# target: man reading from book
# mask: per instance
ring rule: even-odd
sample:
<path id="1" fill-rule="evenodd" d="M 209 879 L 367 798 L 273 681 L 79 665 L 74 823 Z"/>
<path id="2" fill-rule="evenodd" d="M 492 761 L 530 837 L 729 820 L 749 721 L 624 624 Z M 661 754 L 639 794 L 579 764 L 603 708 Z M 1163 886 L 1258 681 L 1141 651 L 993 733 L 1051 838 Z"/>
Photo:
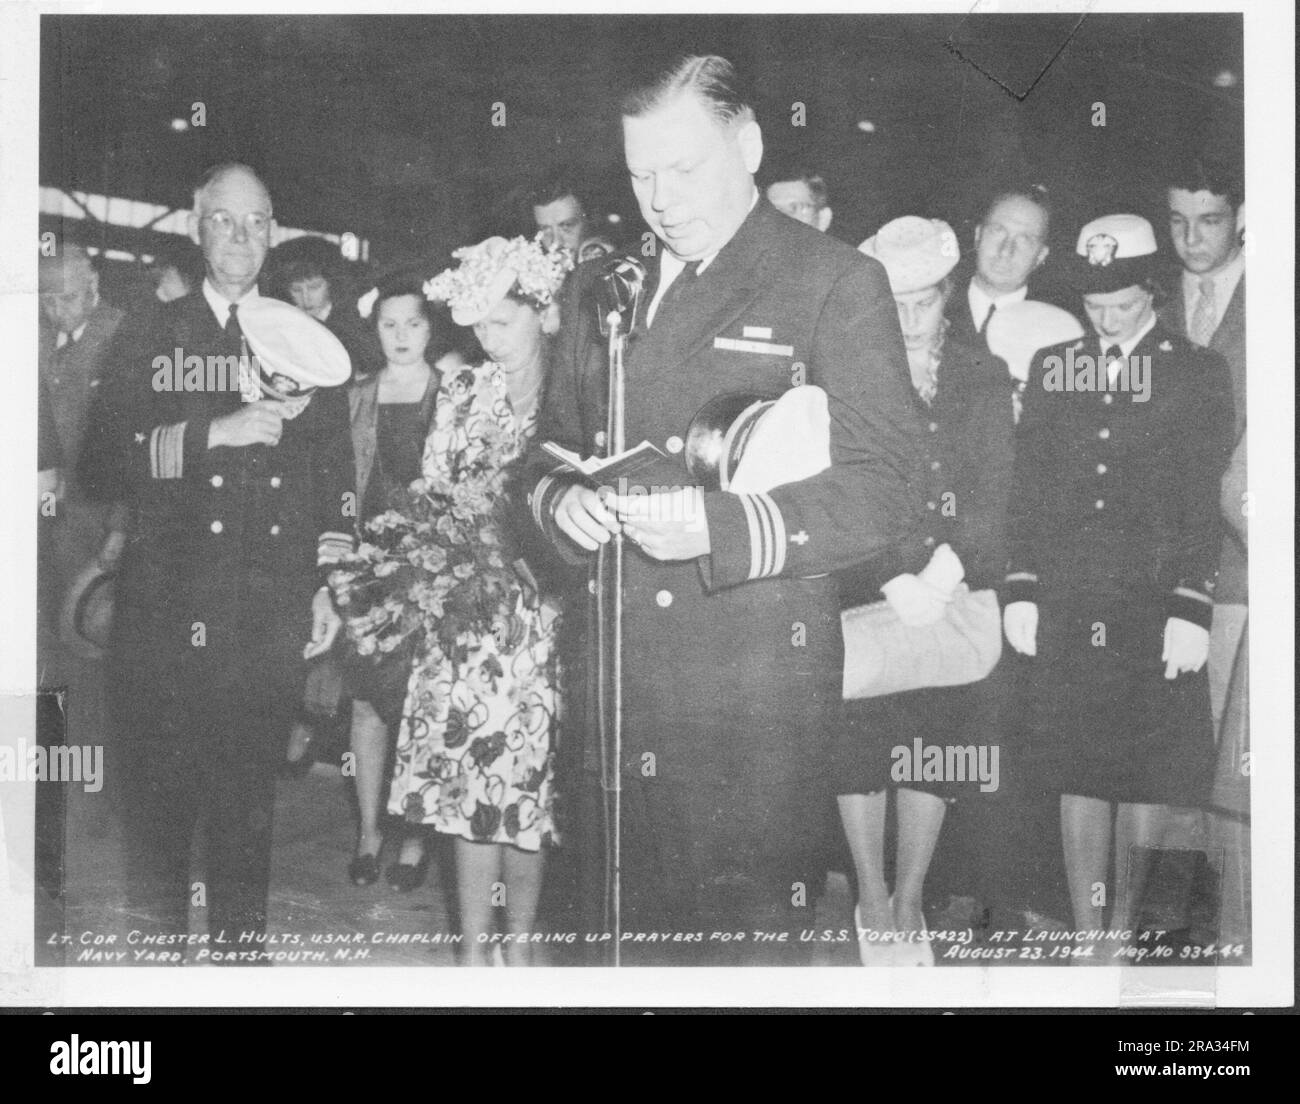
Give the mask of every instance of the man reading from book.
<path id="1" fill-rule="evenodd" d="M 763 150 L 762 132 L 731 64 L 721 57 L 690 57 L 675 63 L 632 91 L 621 104 L 625 159 L 642 214 L 661 244 L 632 324 L 626 356 L 625 440 L 650 443 L 663 454 L 648 471 L 628 475 L 646 494 L 602 490 L 540 451 L 531 496 L 534 517 L 563 552 L 588 556 L 621 530 L 629 540 L 624 577 L 621 883 L 624 962 L 673 964 L 798 963 L 808 953 L 796 930 L 811 925 L 819 870 L 819 823 L 825 799 L 817 783 L 819 755 L 839 713 L 843 647 L 834 573 L 908 537 L 918 514 L 909 486 L 919 474 L 920 427 L 907 391 L 906 361 L 896 309 L 883 268 L 855 250 L 777 212 L 753 184 Z M 821 387 L 828 395 L 831 465 L 816 475 L 763 492 L 739 494 L 696 486 L 684 463 L 687 428 L 706 402 L 734 392 L 773 398 L 803 383 Z M 569 285 L 539 436 L 581 455 L 605 452 L 606 348 L 590 292 L 597 273 L 580 272 Z M 601 894 L 604 856 L 593 846 L 594 875 L 585 881 L 589 898 Z M 599 819 L 579 825 L 584 844 L 600 843 Z"/>

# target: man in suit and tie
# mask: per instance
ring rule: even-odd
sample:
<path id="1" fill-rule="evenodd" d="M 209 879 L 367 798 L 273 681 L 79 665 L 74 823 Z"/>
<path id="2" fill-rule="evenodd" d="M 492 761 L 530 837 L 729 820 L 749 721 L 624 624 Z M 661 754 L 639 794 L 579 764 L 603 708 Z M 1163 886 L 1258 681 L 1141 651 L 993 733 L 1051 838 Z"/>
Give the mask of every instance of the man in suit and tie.
<path id="1" fill-rule="evenodd" d="M 47 577 L 41 580 L 42 612 L 50 623 L 56 621 L 64 590 L 74 577 L 96 555 L 107 565 L 116 561 L 124 540 L 125 516 L 119 504 L 91 502 L 75 472 L 85 437 L 93 400 L 110 366 L 108 354 L 125 314 L 100 298 L 98 273 L 84 247 L 69 243 L 55 256 L 41 258 L 39 269 L 41 323 L 37 365 L 50 406 L 62 464 L 63 483 L 52 525 L 52 560 Z"/>
<path id="2" fill-rule="evenodd" d="M 1048 236 L 1051 210 L 1047 192 L 1041 185 L 1017 186 L 997 191 L 986 207 L 974 234 L 974 268 L 964 289 L 952 297 L 948 315 L 951 339 L 973 348 L 985 347 L 988 321 L 997 309 L 1029 298 L 1029 281 L 1049 257 Z"/>
<path id="3" fill-rule="evenodd" d="M 1166 192 L 1172 242 L 1182 266 L 1161 318 L 1168 327 L 1224 357 L 1231 375 L 1234 405 L 1234 455 L 1224 484 L 1244 485 L 1246 456 L 1245 259 L 1242 252 L 1244 228 L 1244 193 L 1240 177 L 1223 164 L 1203 159 L 1190 162 L 1171 177 Z M 1244 642 L 1247 607 L 1247 563 L 1243 503 L 1234 501 L 1226 512 L 1211 633 L 1210 672 L 1212 703 L 1216 723 L 1222 718 L 1230 676 Z"/>
<path id="4" fill-rule="evenodd" d="M 1220 752 L 1208 826 L 1212 845 L 1223 858 L 1218 936 L 1226 940 L 1247 942 L 1250 932 L 1249 883 L 1249 779 L 1240 768 L 1250 746 L 1248 723 L 1248 524 L 1243 501 L 1247 485 L 1247 397 L 1245 352 L 1244 191 L 1240 171 L 1222 162 L 1201 158 L 1184 163 L 1169 176 L 1165 193 L 1172 242 L 1182 266 L 1170 282 L 1171 292 L 1161 316 L 1166 326 L 1221 355 L 1229 367 L 1234 403 L 1234 449 L 1219 490 L 1223 532 L 1210 630 L 1208 673 L 1212 714 Z"/>
<path id="5" fill-rule="evenodd" d="M 819 821 L 830 802 L 819 778 L 824 744 L 839 720 L 843 650 L 835 572 L 919 534 L 922 429 L 912 403 L 897 310 L 880 264 L 779 212 L 760 196 L 753 179 L 762 157 L 762 133 L 729 61 L 714 56 L 685 58 L 633 90 L 621 103 L 625 158 L 642 215 L 653 232 L 642 255 L 655 257 L 626 351 L 626 441 L 648 440 L 667 454 L 673 488 L 608 497 L 539 463 L 529 494 L 535 518 L 563 553 L 588 557 L 621 530 L 625 536 L 621 887 L 625 961 L 670 964 L 779 963 L 806 959 L 796 928 L 810 925 L 819 869 Z M 777 397 L 800 383 L 820 386 L 829 396 L 830 468 L 810 477 L 754 495 L 703 489 L 687 470 L 683 443 L 693 418 L 708 401 L 736 393 Z M 538 436 L 586 455 L 606 449 L 606 356 L 590 292 L 593 272 L 571 279 Z M 896 588 L 897 601 L 922 605 L 934 599 L 913 575 Z M 599 822 L 581 826 L 587 841 L 601 833 Z M 656 943 L 666 931 L 684 938 Z"/>
<path id="6" fill-rule="evenodd" d="M 80 637 L 77 614 L 64 618 L 64 609 L 75 611 L 96 575 L 114 569 L 125 543 L 128 513 L 120 499 L 97 500 L 77 471 L 85 443 L 93 432 L 94 402 L 114 371 L 112 347 L 123 325 L 124 312 L 100 299 L 98 273 L 84 247 L 65 242 L 55 256 L 41 258 L 39 265 L 41 323 L 38 348 L 38 369 L 46 416 L 40 432 L 42 450 L 53 448 L 61 459 L 51 512 L 46 502 L 39 515 L 38 564 L 38 679 L 40 686 L 66 688 L 63 704 L 68 744 L 103 745 L 112 771 L 116 750 L 104 731 L 105 673 L 99 650 Z M 94 795 L 78 793 L 75 800 L 89 815 L 84 827 L 93 835 L 108 829 L 104 814 L 121 806 L 111 789 Z"/>
<path id="7" fill-rule="evenodd" d="M 126 339 L 91 458 L 101 494 L 127 496 L 133 508 L 132 538 L 122 558 L 110 648 L 111 716 L 123 748 L 126 825 L 127 891 L 131 909 L 171 935 L 187 931 L 187 905 L 206 905 L 210 948 L 240 952 L 235 964 L 257 956 L 266 921 L 274 782 L 289 724 L 302 691 L 304 659 L 329 649 L 340 623 L 324 583 L 330 565 L 350 547 L 355 510 L 347 403 L 341 387 L 321 386 L 281 399 L 269 394 L 250 350 L 255 318 L 267 316 L 256 287 L 273 231 L 271 197 L 253 169 L 231 162 L 209 170 L 195 190 L 189 232 L 204 254 L 206 275 L 199 290 L 164 306 Z M 281 307 L 302 320 L 296 340 L 312 351 L 294 371 L 342 382 L 349 372 L 343 348 L 303 314 Z M 234 388 L 209 369 L 188 388 L 189 364 L 242 359 L 248 366 Z M 190 844 L 201 816 L 207 821 L 207 871 L 200 883 L 189 881 Z M 170 364 L 184 357 L 187 389 L 175 390 Z M 321 373 L 320 334 L 337 362 Z"/>

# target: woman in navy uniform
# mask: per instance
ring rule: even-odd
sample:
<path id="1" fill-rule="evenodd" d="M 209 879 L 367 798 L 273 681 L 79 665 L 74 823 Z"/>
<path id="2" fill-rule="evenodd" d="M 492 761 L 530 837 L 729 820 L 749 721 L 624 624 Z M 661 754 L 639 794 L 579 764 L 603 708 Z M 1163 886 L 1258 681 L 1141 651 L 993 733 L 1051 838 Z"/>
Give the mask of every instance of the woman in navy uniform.
<path id="1" fill-rule="evenodd" d="M 1229 377 L 1223 360 L 1162 326 L 1154 316 L 1155 237 L 1149 222 L 1135 215 L 1112 215 L 1085 225 L 1076 247 L 1076 282 L 1095 336 L 1044 350 L 1033 359 L 1018 436 L 1010 520 L 1010 566 L 1004 590 L 1006 637 L 1016 650 L 1033 658 L 1028 704 L 1030 730 L 1048 787 L 1061 792 L 1061 825 L 1074 919 L 1078 929 L 1124 931 L 1139 922 L 1151 848 L 1159 848 L 1170 806 L 1199 806 L 1207 799 L 1213 770 L 1213 742 L 1205 665 L 1219 542 L 1218 487 L 1231 447 L 1232 403 Z M 1108 877 L 1112 831 L 1115 844 L 1115 880 Z M 1104 951 L 1090 961 L 1112 962 Z"/>
<path id="2" fill-rule="evenodd" d="M 945 544 L 959 557 L 968 587 L 981 590 L 1000 583 L 1005 563 L 1005 523 L 1012 457 L 1013 420 L 1007 366 L 981 343 L 977 350 L 950 338 L 945 312 L 959 250 L 954 232 L 943 221 L 907 216 L 888 223 L 858 248 L 884 263 L 898 307 L 911 373 L 915 405 L 925 427 L 929 531 L 921 547 L 898 546 L 882 557 L 840 576 L 845 608 L 891 597 L 899 579 L 924 571 L 934 549 Z M 934 965 L 922 913 L 922 889 L 948 805 L 964 788 L 951 780 L 890 783 L 894 748 L 912 749 L 917 738 L 927 744 L 988 745 L 996 741 L 989 683 L 925 689 L 847 702 L 845 724 L 832 745 L 830 776 L 859 882 L 855 922 L 861 931 L 906 933 L 906 938 L 878 941 L 858 936 L 863 965 Z M 894 894 L 886 887 L 883 862 L 886 797 L 895 788 L 898 831 Z M 912 623 L 929 623 L 942 617 L 950 593 L 936 590 L 929 609 Z"/>
<path id="3" fill-rule="evenodd" d="M 627 358 L 626 442 L 650 441 L 668 455 L 671 472 L 654 481 L 684 489 L 601 503 L 595 492 L 550 471 L 535 482 L 530 500 L 538 523 L 569 552 L 593 551 L 621 526 L 629 538 L 624 593 L 623 923 L 628 960 L 669 964 L 796 960 L 805 951 L 793 929 L 810 925 L 820 859 L 819 821 L 825 794 L 821 758 L 841 713 L 842 639 L 834 571 L 867 558 L 919 522 L 920 423 L 910 397 L 897 312 L 881 267 L 852 249 L 782 215 L 759 197 L 752 178 L 762 154 L 761 134 L 729 63 L 717 57 L 685 59 L 623 102 L 625 152 L 642 212 L 663 245 L 631 332 Z M 684 462 L 683 443 L 694 415 L 709 401 L 730 392 L 777 395 L 802 382 L 821 386 L 829 394 L 831 467 L 819 475 L 754 496 L 697 490 Z M 604 451 L 606 354 L 581 271 L 561 306 L 563 323 L 538 435 L 586 455 Z M 650 943 L 646 936 L 704 933 L 704 942 Z M 601 834 L 598 822 L 582 826 L 588 840 Z"/>

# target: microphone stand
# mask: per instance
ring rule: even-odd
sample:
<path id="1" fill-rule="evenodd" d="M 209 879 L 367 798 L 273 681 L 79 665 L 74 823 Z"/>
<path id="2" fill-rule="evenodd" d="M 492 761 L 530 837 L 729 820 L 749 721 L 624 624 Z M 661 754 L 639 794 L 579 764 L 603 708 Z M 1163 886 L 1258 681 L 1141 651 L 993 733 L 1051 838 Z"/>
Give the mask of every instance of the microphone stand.
<path id="1" fill-rule="evenodd" d="M 595 582 L 597 687 L 596 692 L 604 810 L 605 846 L 604 923 L 613 940 L 612 966 L 621 966 L 621 815 L 624 706 L 623 697 L 624 578 L 625 540 L 621 530 L 601 547 L 597 557 Z M 608 337 L 609 372 L 607 397 L 606 458 L 625 452 L 625 350 L 637 316 L 647 269 L 634 257 L 609 258 L 597 286 L 597 314 L 600 332 Z"/>
<path id="2" fill-rule="evenodd" d="M 605 923 L 613 938 L 613 966 L 621 966 L 621 777 L 623 742 L 623 609 L 624 537 L 620 530 L 600 550 L 597 561 L 597 650 L 598 704 L 606 837 L 605 860 Z M 627 337 L 620 312 L 614 309 L 607 315 L 609 371 L 606 438 L 608 455 L 617 455 L 625 450 L 625 383 L 624 354 Z"/>

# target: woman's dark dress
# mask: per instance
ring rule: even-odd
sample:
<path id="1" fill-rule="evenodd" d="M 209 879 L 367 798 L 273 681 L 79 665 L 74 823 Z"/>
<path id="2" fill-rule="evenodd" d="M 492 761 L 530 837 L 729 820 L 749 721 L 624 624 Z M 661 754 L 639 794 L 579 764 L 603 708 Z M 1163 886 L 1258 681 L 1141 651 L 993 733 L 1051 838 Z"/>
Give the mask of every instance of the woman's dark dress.
<path id="1" fill-rule="evenodd" d="M 361 497 L 362 534 L 368 521 L 388 509 L 393 493 L 404 489 L 420 476 L 422 456 L 428 429 L 428 403 L 422 402 L 380 403 L 377 408 L 375 461 Z M 353 700 L 368 701 L 392 732 L 400 717 L 410 665 L 409 656 L 392 656 L 382 663 L 353 656 L 349 662 L 346 686 Z M 436 376 L 430 386 L 437 387 Z"/>
<path id="2" fill-rule="evenodd" d="M 973 591 L 1001 583 L 1005 564 L 1005 523 L 1013 453 L 1012 389 L 1006 364 L 989 352 L 946 341 L 942 350 L 937 392 L 930 405 L 915 397 L 926 433 L 928 484 L 922 491 L 931 525 L 921 562 L 910 562 L 900 549 L 839 576 L 844 609 L 880 600 L 879 585 L 900 574 L 921 571 L 935 546 L 947 542 L 962 560 L 966 582 Z M 997 742 L 996 695 L 988 679 L 966 686 L 931 688 L 845 702 L 845 724 L 832 741 L 829 759 L 830 780 L 837 794 L 869 794 L 893 783 L 948 798 L 979 783 L 891 779 L 895 749 L 906 749 L 910 764 L 915 739 L 926 745 L 986 745 Z"/>

